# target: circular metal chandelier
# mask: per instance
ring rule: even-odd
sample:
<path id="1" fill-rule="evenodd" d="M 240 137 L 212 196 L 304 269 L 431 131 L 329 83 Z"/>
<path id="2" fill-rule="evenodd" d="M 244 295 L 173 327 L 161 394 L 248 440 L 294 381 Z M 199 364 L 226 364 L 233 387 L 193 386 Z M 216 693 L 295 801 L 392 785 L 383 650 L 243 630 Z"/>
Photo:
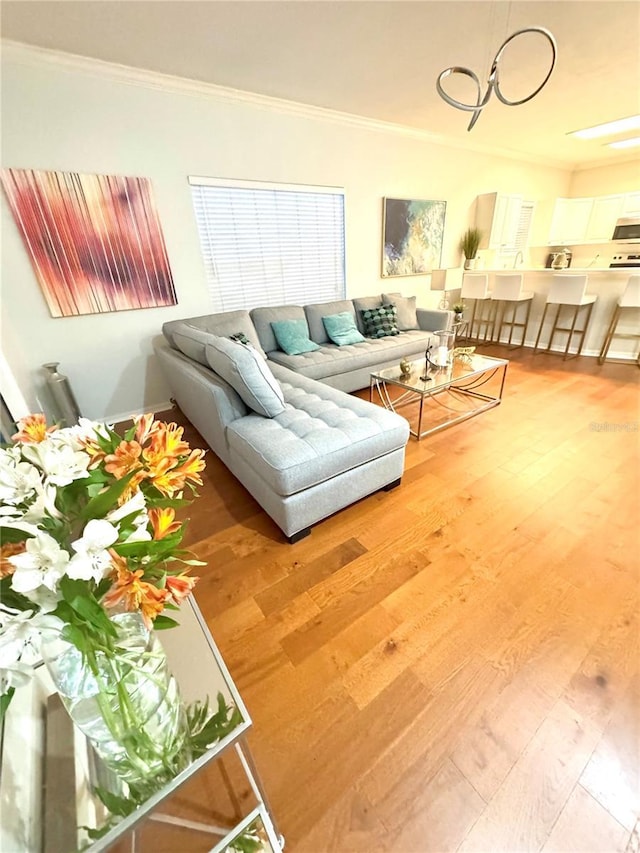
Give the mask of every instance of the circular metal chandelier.
<path id="1" fill-rule="evenodd" d="M 439 94 L 446 102 L 455 108 L 474 113 L 467 128 L 468 132 L 473 128 L 479 117 L 494 91 L 498 99 L 505 105 L 514 106 L 524 104 L 536 96 L 548 82 L 555 65 L 557 53 L 557 47 L 555 39 L 551 32 L 542 27 L 526 27 L 516 31 L 503 42 L 494 57 L 489 76 L 486 92 L 482 95 L 480 82 L 476 74 L 468 68 L 453 66 L 441 72 L 436 81 L 436 87 Z M 526 33 L 539 33 L 547 39 L 550 45 L 552 54 L 550 67 L 541 84 L 528 96 L 519 100 L 510 101 L 502 94 L 499 84 L 499 64 L 507 45 L 517 37 Z M 473 80 L 477 88 L 477 100 L 475 105 L 465 104 L 453 98 L 445 92 L 442 86 L 442 81 L 453 74 L 460 74 Z"/>

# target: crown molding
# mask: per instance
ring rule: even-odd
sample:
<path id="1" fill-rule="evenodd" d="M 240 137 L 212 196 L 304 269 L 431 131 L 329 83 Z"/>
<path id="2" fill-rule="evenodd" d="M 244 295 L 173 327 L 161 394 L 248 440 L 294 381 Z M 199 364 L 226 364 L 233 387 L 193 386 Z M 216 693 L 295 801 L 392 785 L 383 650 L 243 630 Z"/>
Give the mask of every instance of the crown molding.
<path id="1" fill-rule="evenodd" d="M 436 145 L 570 171 L 576 168 L 572 163 L 534 155 L 526 155 L 507 148 L 498 148 L 407 126 L 360 116 L 353 114 L 231 88 L 209 83 L 82 56 L 5 39 L 0 42 L 2 59 L 27 66 L 53 65 L 65 71 L 82 73 L 149 89 L 206 98 L 221 103 L 246 105 L 291 116 L 322 121 L 388 134 L 392 134 Z"/>
<path id="2" fill-rule="evenodd" d="M 626 154 L 609 156 L 599 159 L 576 164 L 573 168 L 574 173 L 602 167 L 606 167 L 625 164 L 631 162 L 638 162 L 640 165 L 640 148 L 636 148 L 634 154 L 631 150 Z"/>

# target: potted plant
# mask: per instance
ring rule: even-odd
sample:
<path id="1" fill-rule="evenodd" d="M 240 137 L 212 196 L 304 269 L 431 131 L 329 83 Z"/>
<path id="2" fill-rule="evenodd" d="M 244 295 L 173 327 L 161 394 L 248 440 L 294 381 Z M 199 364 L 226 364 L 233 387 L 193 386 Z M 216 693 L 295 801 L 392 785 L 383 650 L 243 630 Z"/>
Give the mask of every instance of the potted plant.
<path id="1" fill-rule="evenodd" d="M 464 309 L 465 307 L 463 302 L 459 302 L 452 305 L 452 310 L 454 313 L 454 323 L 461 323 L 463 320 Z"/>
<path id="2" fill-rule="evenodd" d="M 475 269 L 475 263 L 480 243 L 483 235 L 479 228 L 471 227 L 464 232 L 460 242 L 460 248 L 465 256 L 464 269 Z"/>

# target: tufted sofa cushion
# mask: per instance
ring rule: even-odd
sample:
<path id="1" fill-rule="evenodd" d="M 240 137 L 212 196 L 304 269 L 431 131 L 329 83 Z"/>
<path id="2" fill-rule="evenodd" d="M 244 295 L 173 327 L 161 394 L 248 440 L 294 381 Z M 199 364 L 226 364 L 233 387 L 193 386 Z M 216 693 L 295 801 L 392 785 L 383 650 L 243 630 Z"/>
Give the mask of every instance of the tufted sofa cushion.
<path id="1" fill-rule="evenodd" d="M 406 356 L 419 357 L 431 341 L 431 334 L 423 331 L 414 330 L 395 336 L 388 336 L 377 340 L 367 339 L 361 343 L 339 347 L 333 344 L 322 345 L 317 351 L 291 356 L 279 351 L 269 352 L 269 364 L 276 363 L 312 379 L 322 379 L 365 368 L 373 369 L 387 363 L 397 361 Z"/>
<path id="2" fill-rule="evenodd" d="M 380 407 L 375 407 L 361 399 L 347 396 L 336 390 L 296 375 L 294 386 L 283 378 L 289 371 L 279 372 L 274 364 L 274 372 L 284 393 L 286 407 L 284 412 L 269 420 L 252 415 L 234 421 L 227 429 L 227 438 L 231 453 L 240 455 L 276 493 L 283 496 L 294 494 L 405 446 L 408 436 L 408 423 Z"/>

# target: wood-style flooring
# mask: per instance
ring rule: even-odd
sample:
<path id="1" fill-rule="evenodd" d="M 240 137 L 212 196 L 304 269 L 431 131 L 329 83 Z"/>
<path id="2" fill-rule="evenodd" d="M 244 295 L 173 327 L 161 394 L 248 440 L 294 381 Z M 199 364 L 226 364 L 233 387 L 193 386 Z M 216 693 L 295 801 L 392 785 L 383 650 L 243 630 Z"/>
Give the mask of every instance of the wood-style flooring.
<path id="1" fill-rule="evenodd" d="M 314 527 L 310 536 L 293 546 L 211 452 L 200 497 L 190 508 L 189 547 L 206 563 L 195 595 L 255 723 L 249 740 L 289 853 L 428 853 L 446 851 L 638 851 L 640 844 L 640 722 L 638 367 L 583 358 L 565 362 L 558 356 L 485 347 L 483 352 L 510 358 L 502 406 L 420 442 L 409 440 L 402 486 L 375 494 Z M 184 424 L 192 446 L 206 446 L 178 410 L 161 415 Z"/>

